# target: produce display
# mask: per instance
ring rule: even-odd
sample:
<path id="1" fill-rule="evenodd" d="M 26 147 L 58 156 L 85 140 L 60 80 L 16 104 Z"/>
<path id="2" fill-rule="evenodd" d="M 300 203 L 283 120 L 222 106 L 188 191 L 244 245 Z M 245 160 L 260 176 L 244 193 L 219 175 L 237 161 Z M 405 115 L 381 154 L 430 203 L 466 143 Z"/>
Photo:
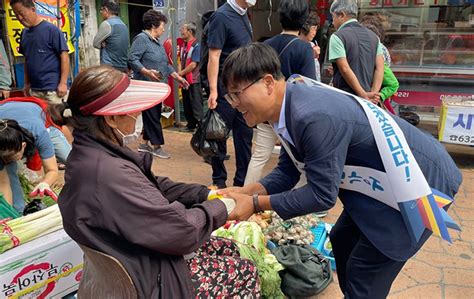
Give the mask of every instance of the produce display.
<path id="1" fill-rule="evenodd" d="M 232 239 L 238 244 L 241 257 L 251 260 L 256 265 L 261 284 L 261 293 L 264 298 L 284 298 L 284 294 L 280 291 L 281 279 L 278 273 L 279 271 L 283 270 L 283 268 L 272 254 L 268 253 L 265 244 L 264 236 L 260 227 L 254 222 L 241 222 L 237 223 L 233 222 L 229 225 L 220 228 L 212 234 L 216 236 Z"/>
<path id="2" fill-rule="evenodd" d="M 318 217 L 310 214 L 308 215 L 294 218 L 284 221 L 274 212 L 270 215 L 272 220 L 270 224 L 264 231 L 265 237 L 269 240 L 278 245 L 288 244 L 305 245 L 311 244 L 314 240 L 314 235 L 309 228 L 316 227 L 319 221 Z"/>
<path id="3" fill-rule="evenodd" d="M 53 205 L 53 206 L 37 212 L 21 217 L 7 221 L 0 221 L 0 254 L 7 250 L 25 243 L 62 228 L 62 220 L 58 205 Z"/>
<path id="4" fill-rule="evenodd" d="M 0 193 L 0 221 L 4 219 L 13 219 L 17 218 L 21 216 L 5 199 L 3 195 L 3 194 Z"/>

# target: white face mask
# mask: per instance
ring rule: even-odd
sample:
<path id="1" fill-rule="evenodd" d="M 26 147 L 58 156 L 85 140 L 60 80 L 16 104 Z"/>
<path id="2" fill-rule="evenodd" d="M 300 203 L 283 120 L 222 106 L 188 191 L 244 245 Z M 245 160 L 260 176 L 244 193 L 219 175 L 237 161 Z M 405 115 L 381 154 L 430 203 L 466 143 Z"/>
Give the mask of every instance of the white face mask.
<path id="1" fill-rule="evenodd" d="M 133 133 L 129 134 L 123 134 L 117 127 L 117 130 L 122 137 L 122 142 L 123 146 L 125 146 L 134 142 L 137 141 L 142 131 L 143 127 L 142 115 L 141 114 L 137 117 L 134 117 L 128 114 L 126 115 L 136 120 L 135 125 L 135 129 Z"/>
<path id="2" fill-rule="evenodd" d="M 254 6 L 255 5 L 257 0 L 246 0 L 247 5 L 250 7 Z"/>

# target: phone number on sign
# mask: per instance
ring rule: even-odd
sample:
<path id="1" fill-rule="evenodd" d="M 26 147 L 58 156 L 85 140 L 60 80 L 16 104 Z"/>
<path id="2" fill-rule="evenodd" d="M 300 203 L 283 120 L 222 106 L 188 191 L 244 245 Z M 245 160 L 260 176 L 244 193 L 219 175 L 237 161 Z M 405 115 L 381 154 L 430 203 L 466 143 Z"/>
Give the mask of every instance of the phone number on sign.
<path id="1" fill-rule="evenodd" d="M 468 144 L 474 144 L 474 136 L 463 135 L 457 136 L 459 135 L 450 135 L 449 138 L 450 141 L 463 143 Z"/>

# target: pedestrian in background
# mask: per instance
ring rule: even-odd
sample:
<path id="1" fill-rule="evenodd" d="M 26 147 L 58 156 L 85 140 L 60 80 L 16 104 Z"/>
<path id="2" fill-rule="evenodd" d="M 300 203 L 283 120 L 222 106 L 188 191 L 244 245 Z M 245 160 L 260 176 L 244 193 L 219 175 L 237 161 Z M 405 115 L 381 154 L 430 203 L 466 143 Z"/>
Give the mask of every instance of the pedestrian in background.
<path id="1" fill-rule="evenodd" d="M 9 60 L 5 50 L 3 40 L 0 39 L 0 98 L 5 99 L 9 97 L 10 95 L 10 87 L 12 83 L 12 80 Z"/>
<path id="2" fill-rule="evenodd" d="M 379 92 L 383 78 L 384 67 L 383 54 L 380 42 L 377 36 L 358 22 L 356 18 L 358 12 L 358 8 L 356 0 L 335 0 L 332 4 L 330 10 L 333 20 L 333 24 L 337 31 L 331 35 L 329 46 L 329 59 L 333 66 L 333 86 L 371 101 L 376 104 L 379 102 Z"/>
<path id="3" fill-rule="evenodd" d="M 195 130 L 198 124 L 203 119 L 203 104 L 202 91 L 200 81 L 200 72 L 199 68 L 200 56 L 200 44 L 195 37 L 197 27 L 195 23 L 191 22 L 184 24 L 181 28 L 181 36 L 184 40 L 184 44 L 180 50 L 181 56 L 181 70 L 178 72 L 180 76 L 184 76 L 190 85 L 188 90 L 184 89 L 182 91 L 185 117 L 187 121 L 186 130 L 191 132 Z"/>
<path id="4" fill-rule="evenodd" d="M 94 38 L 93 43 L 94 47 L 100 50 L 100 63 L 110 65 L 119 70 L 127 73 L 127 59 L 129 43 L 129 32 L 128 28 L 120 18 L 119 16 L 119 4 L 109 0 L 105 0 L 102 5 L 99 11 L 104 21 L 100 24 L 98 32 Z"/>
<path id="5" fill-rule="evenodd" d="M 218 8 L 218 10 L 212 15 L 208 25 L 207 45 L 209 49 L 209 59 L 207 67 L 207 73 L 210 91 L 208 102 L 209 109 L 215 109 L 223 118 L 232 131 L 233 135 L 236 160 L 236 171 L 233 183 L 234 186 L 243 186 L 247 171 L 248 164 L 251 156 L 252 137 L 253 133 L 252 129 L 246 125 L 243 114 L 231 107 L 224 97 L 227 93 L 226 89 L 222 83 L 222 67 L 225 60 L 231 52 L 239 48 L 251 44 L 253 35 L 251 24 L 247 15 L 248 8 L 256 4 L 256 0 L 228 0 L 225 4 Z M 227 141 L 218 141 L 218 156 L 211 159 L 213 184 L 221 188 L 226 187 L 227 173 L 224 163 L 227 152 Z M 245 88 L 239 92 L 239 96 L 244 96 L 245 92 Z"/>
<path id="6" fill-rule="evenodd" d="M 67 44 L 63 34 L 58 27 L 48 22 L 41 19 L 36 12 L 35 3 L 31 0 L 11 0 L 10 4 L 16 17 L 25 28 L 22 32 L 19 51 L 25 57 L 24 70 L 24 92 L 26 96 L 32 96 L 44 99 L 51 103 L 59 103 L 67 93 L 67 82 L 69 71 L 69 61 Z"/>
<path id="7" fill-rule="evenodd" d="M 134 79 L 148 81 L 158 81 L 166 83 L 168 76 L 171 76 L 181 84 L 184 88 L 188 88 L 189 84 L 184 78 L 180 76 L 168 62 L 168 58 L 164 48 L 158 38 L 163 34 L 167 20 L 166 16 L 160 12 L 150 9 L 143 16 L 143 22 L 144 30 L 133 39 L 129 55 L 129 64 L 133 71 L 133 75 Z M 143 139 L 145 143 L 139 145 L 138 151 L 143 152 L 149 152 L 157 157 L 165 159 L 170 158 L 170 154 L 161 147 L 164 145 L 164 138 L 161 123 L 161 117 L 162 103 L 144 111 L 142 115 L 144 128 Z"/>
<path id="8" fill-rule="evenodd" d="M 317 81 L 321 81 L 321 72 L 319 60 L 321 49 L 315 39 L 318 29 L 320 25 L 320 18 L 316 13 L 312 12 L 307 19 L 300 32 L 300 38 L 305 41 L 309 42 L 313 50 L 316 78 Z"/>
<path id="9" fill-rule="evenodd" d="M 306 0 L 282 0 L 279 5 L 279 18 L 283 29 L 281 33 L 269 39 L 264 42 L 272 47 L 278 54 L 283 74 L 287 80 L 292 74 L 300 74 L 315 80 L 316 78 L 313 49 L 307 41 L 299 38 L 300 31 L 308 18 L 309 12 L 309 6 Z M 249 164 L 245 181 L 245 185 L 257 182 L 262 176 L 263 168 L 269 160 L 278 137 L 270 125 L 266 123 L 261 123 L 256 126 L 255 134 L 256 132 L 255 148 Z"/>

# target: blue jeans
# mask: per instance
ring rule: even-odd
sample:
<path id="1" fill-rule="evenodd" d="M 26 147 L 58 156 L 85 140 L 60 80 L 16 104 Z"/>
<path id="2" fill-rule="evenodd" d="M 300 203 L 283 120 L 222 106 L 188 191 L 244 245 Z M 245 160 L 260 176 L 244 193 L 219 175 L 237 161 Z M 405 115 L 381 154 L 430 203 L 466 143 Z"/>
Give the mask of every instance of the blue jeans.
<path id="1" fill-rule="evenodd" d="M 55 153 L 55 155 L 58 161 L 62 163 L 65 163 L 69 154 L 71 150 L 71 146 L 68 142 L 64 135 L 60 130 L 56 128 L 51 126 L 48 129 L 49 134 L 54 147 Z"/>
<path id="2" fill-rule="evenodd" d="M 25 203 L 23 191 L 19 178 L 18 173 L 18 165 L 16 161 L 10 163 L 6 165 L 5 166 L 9 177 L 13 200 L 13 207 L 21 214 L 22 214 L 25 207 Z"/>

